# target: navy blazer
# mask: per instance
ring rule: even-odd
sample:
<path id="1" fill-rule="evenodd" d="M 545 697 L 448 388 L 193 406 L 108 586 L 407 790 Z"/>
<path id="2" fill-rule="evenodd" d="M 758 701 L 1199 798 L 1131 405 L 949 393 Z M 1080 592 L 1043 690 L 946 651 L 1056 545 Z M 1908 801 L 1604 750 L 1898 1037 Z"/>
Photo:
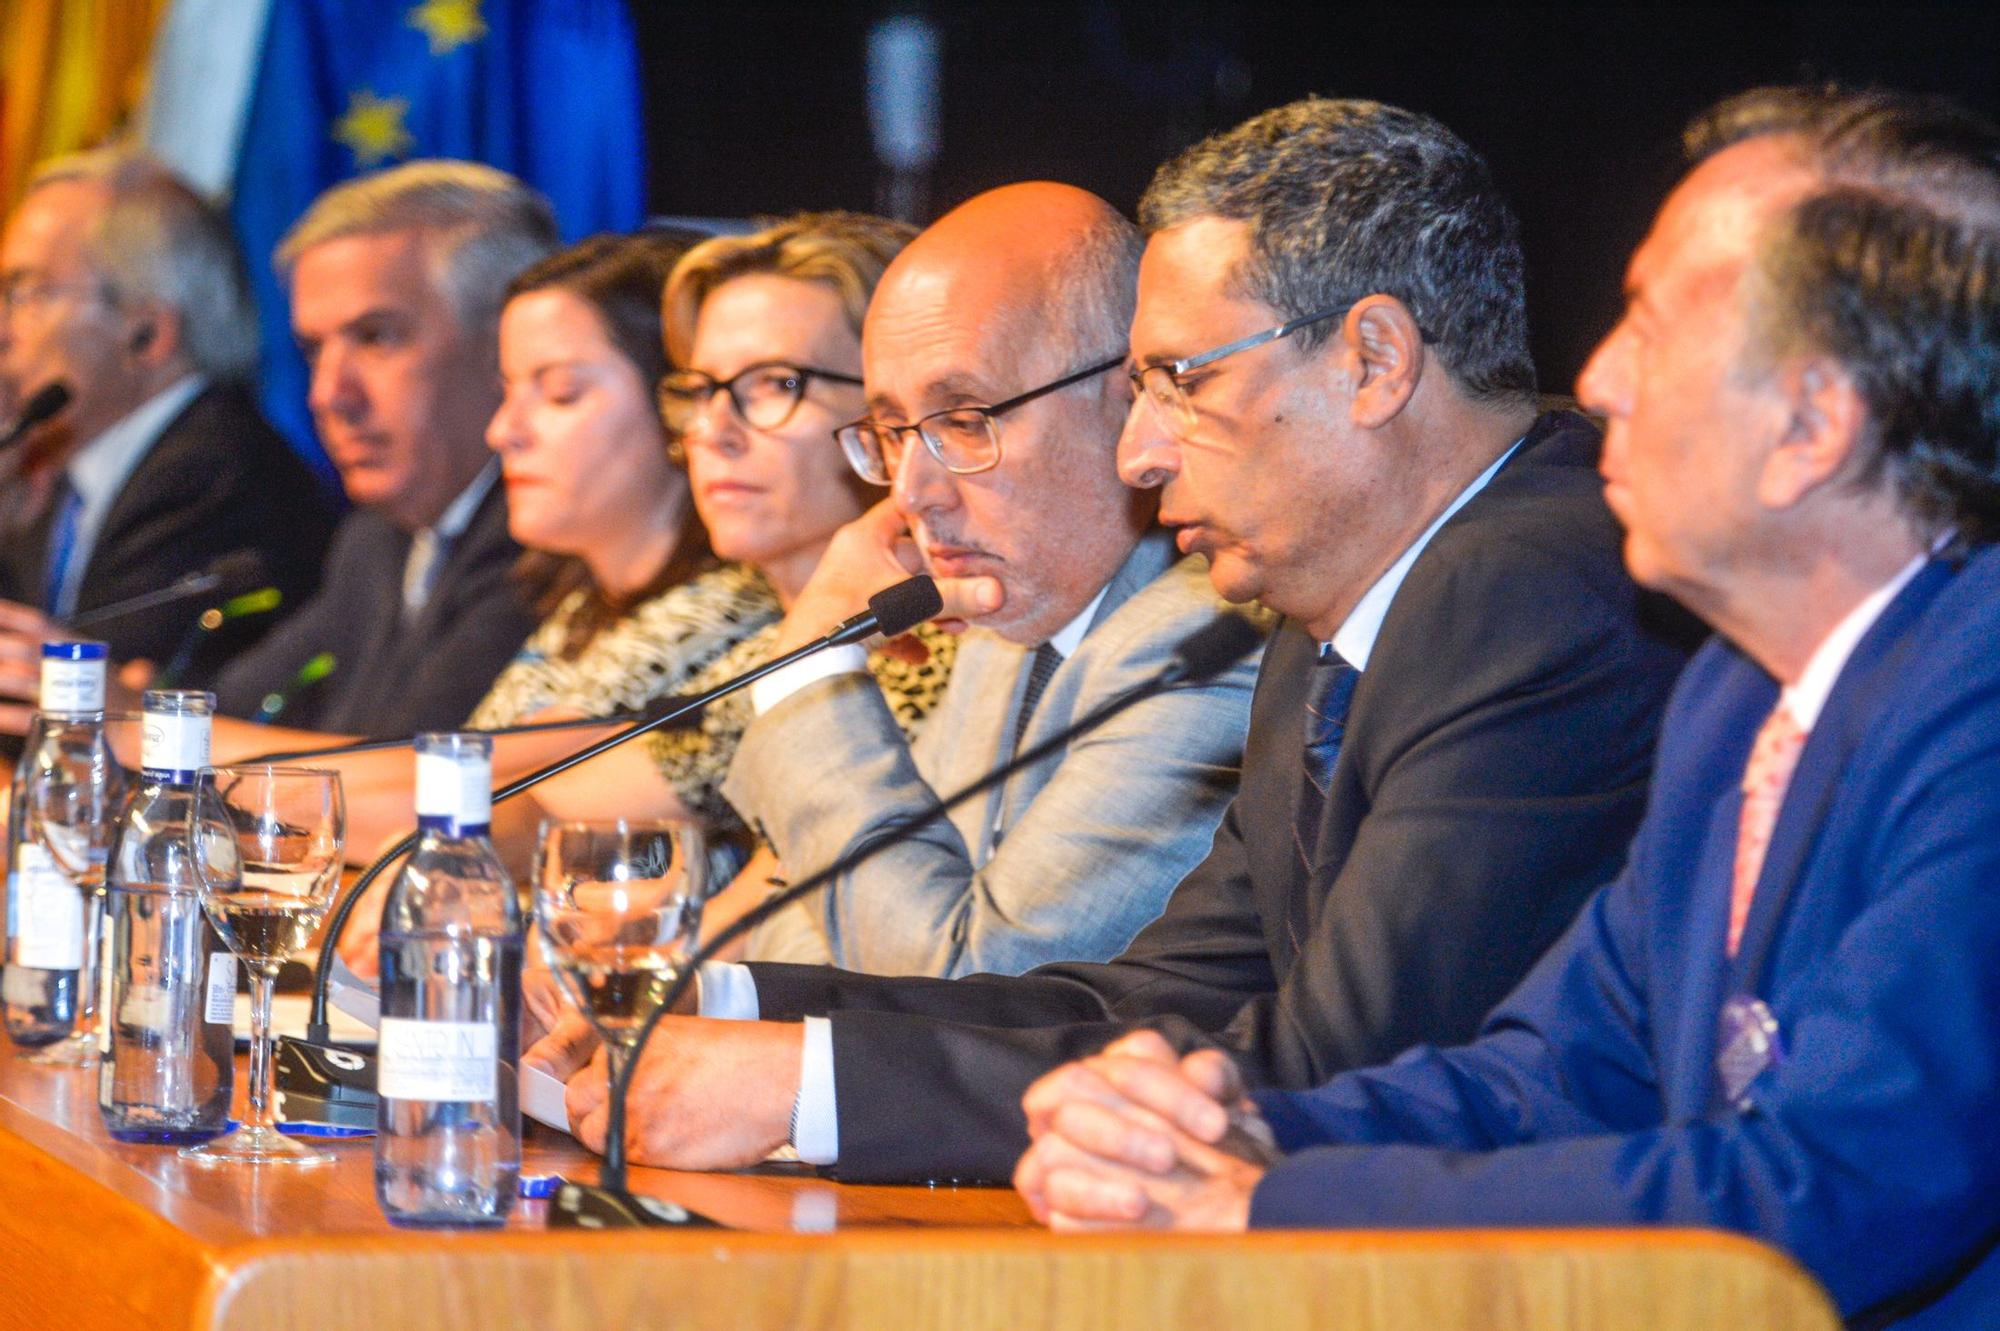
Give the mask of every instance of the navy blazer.
<path id="1" fill-rule="evenodd" d="M 1626 867 L 1466 1047 L 1415 1050 L 1385 1068 L 1343 1075 L 1313 1091 L 1258 1096 L 1289 1156 L 1267 1174 L 1252 1200 L 1256 1225 L 1699 1224 L 1738 1230 L 1785 1248 L 1826 1284 L 1845 1314 L 1926 1326 L 1991 1326 L 2000 1313 L 2000 934 L 2000 551 L 1989 546 L 1964 562 L 1932 561 L 1895 599 L 1853 652 L 1805 745 L 1775 828 L 1737 960 L 1726 961 L 1724 941 L 1742 776 L 1754 734 L 1778 698 L 1776 681 L 1728 644 L 1713 643 L 1689 667 L 1666 717 L 1648 811 Z M 1751 1084 L 1745 1110 L 1724 1101 L 1714 1069 L 1719 1008 L 1732 992 L 1761 996 L 1778 1019 L 1785 1057 Z"/>

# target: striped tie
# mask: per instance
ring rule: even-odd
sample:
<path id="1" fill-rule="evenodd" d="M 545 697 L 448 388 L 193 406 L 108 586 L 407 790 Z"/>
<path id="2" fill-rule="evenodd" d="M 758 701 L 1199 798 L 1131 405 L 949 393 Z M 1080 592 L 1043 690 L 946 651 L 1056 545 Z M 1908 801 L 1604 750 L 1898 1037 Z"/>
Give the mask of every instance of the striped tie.
<path id="1" fill-rule="evenodd" d="M 1305 705 L 1302 785 L 1293 835 L 1301 866 L 1309 880 L 1317 866 L 1321 817 L 1343 739 L 1348 711 L 1360 673 L 1329 646 L 1323 649 Z"/>

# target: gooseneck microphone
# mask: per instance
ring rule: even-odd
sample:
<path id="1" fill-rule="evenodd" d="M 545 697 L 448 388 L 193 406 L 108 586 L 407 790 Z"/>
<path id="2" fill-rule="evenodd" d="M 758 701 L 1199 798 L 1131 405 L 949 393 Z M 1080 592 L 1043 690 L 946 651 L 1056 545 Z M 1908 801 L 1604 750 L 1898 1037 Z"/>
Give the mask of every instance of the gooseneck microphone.
<path id="1" fill-rule="evenodd" d="M 13 425 L 0 436 L 0 451 L 4 451 L 19 442 L 35 429 L 58 414 L 71 402 L 73 394 L 66 382 L 56 381 L 48 384 L 32 395 L 23 406 Z"/>
<path id="2" fill-rule="evenodd" d="M 724 947 L 791 903 L 818 891 L 877 854 L 904 843 L 960 805 L 982 795 L 1142 701 L 1167 690 L 1206 682 L 1263 645 L 1263 633 L 1243 616 L 1227 612 L 1187 637 L 1176 649 L 1173 661 L 1157 676 L 1112 697 L 1053 736 L 1021 752 L 966 787 L 860 843 L 821 870 L 772 895 L 721 930 L 689 956 L 666 989 L 663 1000 L 642 1024 L 621 1078 L 608 1088 L 609 1107 L 605 1148 L 599 1186 L 565 1183 L 551 1210 L 551 1224 L 570 1225 L 585 1217 L 588 1228 L 661 1224 L 625 1193 L 626 1168 L 624 1130 L 626 1096 L 643 1047 L 663 1014 L 672 1011 L 702 966 Z"/>
<path id="3" fill-rule="evenodd" d="M 91 627 L 160 605 L 199 597 L 221 589 L 246 589 L 261 586 L 265 579 L 265 565 L 262 557 L 256 550 L 244 549 L 221 554 L 202 569 L 187 574 L 160 588 L 112 602 L 71 618 L 67 626 L 72 629 Z"/>
<path id="4" fill-rule="evenodd" d="M 831 647 L 859 642 L 875 633 L 895 638 L 942 611 L 942 599 L 933 579 L 919 574 L 871 596 L 868 611 L 844 621 L 823 637 L 736 676 L 661 713 L 631 725 L 493 791 L 492 802 L 496 805 L 630 740 L 666 725 L 801 659 Z M 317 960 L 305 1044 L 322 1046 L 330 1041 L 326 1011 L 334 954 L 351 912 L 376 878 L 414 846 L 418 835 L 412 831 L 369 865 L 336 905 L 329 918 Z"/>

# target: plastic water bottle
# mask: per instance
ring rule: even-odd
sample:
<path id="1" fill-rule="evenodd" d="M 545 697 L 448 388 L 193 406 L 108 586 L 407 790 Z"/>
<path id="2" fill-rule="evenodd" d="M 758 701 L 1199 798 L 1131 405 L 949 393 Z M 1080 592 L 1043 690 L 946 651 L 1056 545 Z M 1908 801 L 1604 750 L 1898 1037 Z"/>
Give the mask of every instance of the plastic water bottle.
<path id="1" fill-rule="evenodd" d="M 233 1015 L 237 961 L 215 933 L 202 907 L 189 841 L 198 770 L 208 762 L 214 695 L 195 691 L 152 691 L 143 694 L 142 782 L 111 845 L 107 873 L 106 923 L 109 939 L 105 1054 L 99 1066 L 99 1106 L 110 1136 L 121 1141 L 194 1144 L 225 1132 L 234 1071 Z"/>
<path id="2" fill-rule="evenodd" d="M 379 941 L 381 985 L 377 1063 L 378 1121 L 375 1176 L 378 1200 L 390 1222 L 414 1226 L 479 1226 L 501 1224 L 515 1199 L 520 1160 L 518 1081 L 522 917 L 516 893 L 490 842 L 490 741 L 482 736 L 422 735 L 416 743 L 418 842 L 384 903 Z"/>
<path id="3" fill-rule="evenodd" d="M 107 648 L 102 642 L 76 641 L 43 644 L 39 708 L 15 773 L 8 830 L 5 973 L 0 978 L 0 1013 L 9 1036 L 20 1046 L 46 1046 L 71 1034 L 96 977 L 93 968 L 101 904 L 64 872 L 33 832 L 28 811 L 33 793 L 47 781 L 65 778 L 68 753 L 103 747 Z"/>

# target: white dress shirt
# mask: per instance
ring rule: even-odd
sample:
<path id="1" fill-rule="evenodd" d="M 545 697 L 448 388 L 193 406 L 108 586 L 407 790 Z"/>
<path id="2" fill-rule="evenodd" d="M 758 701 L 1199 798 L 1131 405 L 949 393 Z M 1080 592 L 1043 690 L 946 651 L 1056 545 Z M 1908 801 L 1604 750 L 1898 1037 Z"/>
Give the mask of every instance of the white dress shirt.
<path id="1" fill-rule="evenodd" d="M 489 460 L 469 484 L 446 508 L 435 522 L 413 533 L 403 572 L 401 594 L 405 617 L 414 618 L 426 605 L 451 545 L 466 530 L 501 473 L 498 457 Z"/>
<path id="2" fill-rule="evenodd" d="M 1915 558 L 1891 579 L 1857 603 L 1827 635 L 1812 654 L 1797 680 L 1782 689 L 1781 701 L 1801 730 L 1809 734 L 1855 647 L 1888 606 L 1931 557 L 1927 554 Z"/>
<path id="3" fill-rule="evenodd" d="M 73 615 L 84 575 L 105 521 L 128 479 L 167 428 L 208 385 L 204 376 L 190 374 L 162 390 L 73 453 L 65 467 L 66 476 L 80 502 L 68 559 L 51 614 L 59 621 Z"/>

